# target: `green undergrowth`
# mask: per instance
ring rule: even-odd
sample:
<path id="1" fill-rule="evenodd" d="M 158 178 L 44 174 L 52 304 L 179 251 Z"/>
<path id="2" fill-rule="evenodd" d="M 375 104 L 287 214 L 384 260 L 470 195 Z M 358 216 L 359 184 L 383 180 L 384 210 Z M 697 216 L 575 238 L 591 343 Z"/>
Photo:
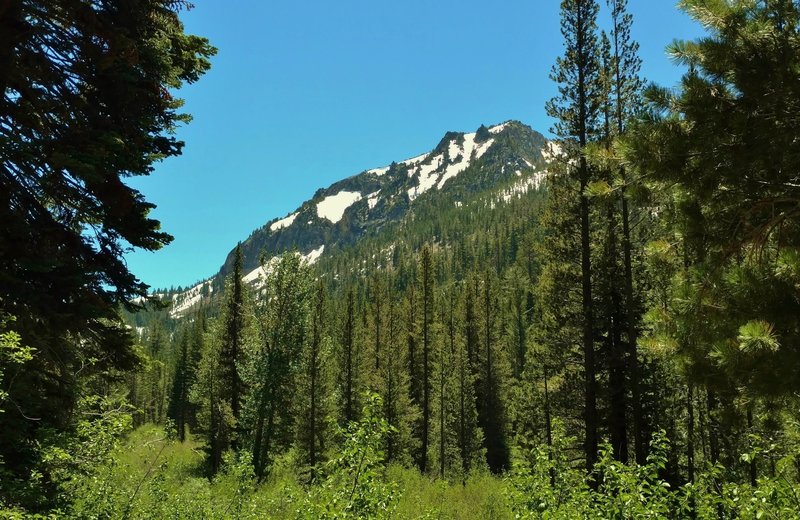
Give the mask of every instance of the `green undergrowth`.
<path id="1" fill-rule="evenodd" d="M 376 499 L 389 498 L 386 504 L 378 503 L 372 514 L 346 510 L 346 506 L 338 507 L 350 498 L 352 481 L 346 476 L 337 483 L 344 493 L 323 484 L 309 486 L 300 483 L 307 477 L 292 468 L 291 454 L 277 461 L 269 477 L 263 483 L 256 483 L 251 473 L 248 460 L 228 458 L 223 472 L 211 479 L 206 476 L 202 446 L 191 436 L 183 443 L 167 438 L 162 428 L 149 424 L 133 431 L 123 442 L 107 465 L 76 487 L 74 504 L 68 516 L 75 518 L 140 518 L 144 519 L 245 518 L 353 518 L 386 517 L 402 519 L 432 518 L 441 519 L 481 518 L 492 519 L 514 518 L 506 499 L 506 482 L 487 473 L 477 473 L 459 481 L 434 480 L 414 470 L 397 465 L 376 468 L 382 484 L 389 488 Z M 376 481 L 365 482 L 372 492 Z"/>
<path id="2" fill-rule="evenodd" d="M 314 483 L 308 484 L 309 474 L 297 469 L 296 455 L 290 452 L 274 461 L 268 477 L 259 483 L 252 473 L 252 461 L 245 451 L 227 454 L 222 471 L 212 478 L 207 477 L 203 447 L 191 434 L 182 444 L 155 425 L 145 425 L 122 437 L 103 462 L 82 477 L 64 481 L 65 508 L 55 512 L 48 518 L 112 519 L 346 519 L 350 518 L 403 519 L 570 519 L 776 518 L 785 519 L 800 518 L 800 487 L 787 476 L 792 468 L 778 464 L 776 478 L 760 479 L 757 486 L 725 481 L 723 468 L 714 467 L 700 473 L 694 484 L 673 488 L 660 476 L 667 462 L 668 443 L 662 435 L 655 438 L 647 465 L 639 465 L 615 462 L 609 449 L 602 450 L 594 481 L 563 459 L 563 450 L 536 447 L 528 453 L 517 453 L 515 468 L 502 478 L 480 471 L 453 480 L 433 478 L 401 465 L 383 465 L 382 440 L 391 427 L 376 415 L 367 413 L 361 422 L 352 424 L 329 462 L 317 468 Z M 7 512 L 0 514 L 4 518 L 27 518 Z"/>

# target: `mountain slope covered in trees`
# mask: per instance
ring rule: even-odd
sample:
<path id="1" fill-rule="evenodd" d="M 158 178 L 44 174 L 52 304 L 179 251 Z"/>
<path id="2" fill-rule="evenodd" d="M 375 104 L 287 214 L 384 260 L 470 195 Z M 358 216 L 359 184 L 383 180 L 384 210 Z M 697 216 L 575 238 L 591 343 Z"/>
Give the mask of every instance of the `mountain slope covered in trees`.
<path id="1" fill-rule="evenodd" d="M 426 218 L 439 218 L 434 211 L 444 206 L 464 207 L 479 194 L 504 191 L 498 203 L 538 187 L 544 178 L 552 153 L 549 143 L 541 134 L 515 120 L 489 127 L 482 126 L 472 133 L 447 132 L 433 150 L 419 156 L 362 172 L 318 191 L 288 216 L 271 220 L 241 242 L 243 267 L 248 283 L 257 282 L 264 273 L 261 267 L 272 257 L 289 250 L 296 250 L 312 263 L 348 248 L 363 238 L 389 235 L 420 214 L 427 214 Z M 172 315 L 180 316 L 222 287 L 222 281 L 231 271 L 235 254 L 231 250 L 218 274 L 186 290 L 158 292 L 174 301 Z"/>

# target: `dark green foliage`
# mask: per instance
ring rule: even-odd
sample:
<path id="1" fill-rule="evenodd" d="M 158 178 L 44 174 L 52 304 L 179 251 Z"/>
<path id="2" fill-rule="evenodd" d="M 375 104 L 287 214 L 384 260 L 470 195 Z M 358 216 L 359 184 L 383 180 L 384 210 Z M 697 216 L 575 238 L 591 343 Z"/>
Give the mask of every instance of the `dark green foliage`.
<path id="1" fill-rule="evenodd" d="M 552 131 L 560 138 L 559 142 L 565 153 L 562 158 L 569 164 L 566 172 L 576 184 L 579 205 L 577 214 L 580 224 L 580 256 L 582 299 L 582 339 L 584 382 L 584 450 L 587 466 L 591 469 L 595 463 L 598 446 L 597 371 L 594 339 L 595 313 L 592 290 L 591 235 L 590 211 L 587 188 L 594 178 L 585 154 L 585 148 L 601 131 L 600 113 L 603 96 L 597 36 L 597 25 L 598 6 L 595 0 L 563 0 L 561 6 L 561 31 L 564 38 L 566 51 L 563 57 L 558 58 L 551 77 L 559 86 L 559 94 L 546 105 L 548 114 L 557 120 Z"/>
<path id="2" fill-rule="evenodd" d="M 412 434 L 413 426 L 418 422 L 418 410 L 412 403 L 410 395 L 410 377 L 407 369 L 406 338 L 402 331 L 402 318 L 400 314 L 400 306 L 390 294 L 388 300 L 382 305 L 385 312 L 385 332 L 383 346 L 379 360 L 379 367 L 374 376 L 374 387 L 383 400 L 383 416 L 392 428 L 385 438 L 385 452 L 387 461 L 409 463 L 417 451 L 417 440 Z"/>
<path id="3" fill-rule="evenodd" d="M 236 247 L 233 271 L 229 279 L 228 292 L 222 319 L 222 335 L 220 339 L 222 348 L 220 355 L 221 370 L 220 379 L 225 392 L 222 398 L 228 400 L 233 418 L 236 422 L 240 419 L 243 395 L 245 391 L 245 386 L 240 374 L 239 365 L 243 363 L 244 347 L 244 335 L 246 315 L 243 275 L 241 245 Z"/>
<path id="4" fill-rule="evenodd" d="M 252 447 L 254 469 L 257 477 L 263 478 L 274 456 L 289 447 L 294 440 L 295 417 L 291 411 L 299 390 L 298 377 L 302 353 L 306 346 L 306 337 L 309 318 L 309 305 L 311 288 L 309 269 L 296 254 L 290 253 L 277 258 L 270 266 L 264 294 L 257 308 L 258 341 L 254 342 L 243 370 L 248 387 L 247 406 L 247 418 L 243 425 L 246 432 L 243 436 Z M 317 423 L 308 427 L 317 428 Z"/>
<path id="5" fill-rule="evenodd" d="M 315 288 L 310 308 L 310 321 L 306 338 L 306 344 L 301 354 L 299 383 L 297 401 L 297 443 L 306 463 L 311 469 L 311 477 L 315 477 L 316 467 L 326 457 L 326 449 L 331 439 L 329 424 L 332 419 L 332 401 L 330 397 L 331 348 L 331 342 L 325 332 L 326 312 L 325 286 L 319 281 Z"/>
<path id="6" fill-rule="evenodd" d="M 84 394 L 83 378 L 94 375 L 118 375 L 117 369 L 132 369 L 138 361 L 130 335 L 118 317 L 119 306 L 133 306 L 132 298 L 146 296 L 147 286 L 130 273 L 121 255 L 130 247 L 155 250 L 172 240 L 148 214 L 154 206 L 124 182 L 127 177 L 151 174 L 155 161 L 181 154 L 182 144 L 172 135 L 177 125 L 190 119 L 179 111 L 182 101 L 170 93 L 184 84 L 194 82 L 209 68 L 208 58 L 215 52 L 206 39 L 185 34 L 178 16 L 182 3 L 159 0 L 145 0 L 120 4 L 109 2 L 11 0 L 0 5 L 0 270 L 0 312 L 18 317 L 14 327 L 24 344 L 36 349 L 36 355 L 18 371 L 9 393 L 16 410 L 4 415 L 0 427 L 0 453 L 5 469 L 21 479 L 33 478 L 37 432 L 44 428 L 70 429 L 75 425 L 77 400 Z M 41 501 L 48 500 L 47 475 L 43 475 Z M 0 483 L 0 496 L 13 500 L 10 489 Z"/>
<path id="7" fill-rule="evenodd" d="M 240 422 L 242 397 L 246 385 L 241 374 L 248 343 L 251 339 L 252 307 L 239 273 L 239 278 L 230 277 L 223 293 L 222 315 L 213 324 L 208 338 L 201 342 L 203 348 L 190 391 L 190 400 L 196 408 L 198 430 L 204 434 L 207 440 L 208 468 L 213 476 L 220 468 L 224 452 L 233 446 L 240 447 L 243 434 Z"/>
<path id="8" fill-rule="evenodd" d="M 742 2 L 691 11 L 711 29 L 710 38 L 697 42 L 677 42 L 670 48 L 675 58 L 691 67 L 674 96 L 653 88 L 648 94 L 653 118 L 640 126 L 630 144 L 636 166 L 651 175 L 654 189 L 669 186 L 664 203 L 671 236 L 667 236 L 675 264 L 686 264 L 683 281 L 675 280 L 675 291 L 682 290 L 687 302 L 669 313 L 687 335 L 687 354 L 698 362 L 713 349 L 717 351 L 709 377 L 746 379 L 747 387 L 760 394 L 778 394 L 795 391 L 795 305 L 793 276 L 798 235 L 794 207 L 794 179 L 800 155 L 794 137 L 800 124 L 795 104 L 797 84 L 798 14 L 795 3 L 780 0 L 756 8 Z M 715 327 L 699 326 L 700 321 L 714 321 Z M 681 233 L 683 245 L 674 240 Z M 657 145 L 659 154 L 650 152 Z"/>
<path id="9" fill-rule="evenodd" d="M 499 349 L 497 312 L 499 307 L 496 278 L 487 270 L 481 284 L 479 299 L 480 319 L 479 343 L 480 347 L 476 356 L 476 371 L 478 383 L 478 396 L 477 416 L 478 424 L 483 432 L 487 463 L 492 472 L 499 473 L 508 469 L 510 454 L 508 440 L 505 408 L 503 359 Z"/>
<path id="10" fill-rule="evenodd" d="M 643 415 L 642 388 L 639 361 L 638 340 L 641 317 L 641 297 L 634 287 L 633 261 L 633 244 L 631 228 L 631 209 L 628 195 L 630 180 L 624 165 L 618 169 L 619 177 L 614 179 L 619 187 L 619 207 L 621 222 L 624 277 L 624 316 L 626 324 L 627 356 L 626 366 L 631 388 L 632 428 L 634 450 L 636 461 L 641 464 L 645 463 L 646 449 L 646 426 Z M 623 136 L 631 119 L 641 111 L 641 94 L 642 82 L 639 76 L 641 61 L 638 55 L 639 44 L 630 36 L 633 20 L 632 15 L 627 12 L 627 0 L 606 0 L 611 12 L 611 27 L 610 31 L 612 60 L 610 101 L 613 105 L 613 112 L 611 134 L 616 130 L 617 139 Z"/>
<path id="11" fill-rule="evenodd" d="M 198 365 L 203 350 L 204 336 L 206 332 L 206 319 L 205 310 L 201 308 L 194 316 L 193 322 L 185 327 L 181 333 L 173 336 L 173 345 L 177 342 L 177 348 L 173 348 L 174 366 L 172 374 L 172 388 L 169 398 L 168 417 L 174 421 L 178 437 L 181 442 L 185 441 L 187 428 L 195 429 L 196 425 L 196 408 L 190 399 L 190 391 L 195 383 Z"/>
<path id="12" fill-rule="evenodd" d="M 351 288 L 347 293 L 345 305 L 342 311 L 341 324 L 341 338 L 338 348 L 338 391 L 340 398 L 340 415 L 343 425 L 356 420 L 358 408 L 361 382 L 361 346 L 358 338 L 357 328 L 354 290 Z"/>
<path id="13" fill-rule="evenodd" d="M 433 327 L 434 317 L 433 292 L 433 270 L 431 254 L 430 250 L 426 246 L 421 253 L 418 274 L 418 285 L 420 289 L 420 312 L 419 335 L 421 351 L 421 362 L 422 370 L 421 374 L 422 396 L 421 404 L 422 413 L 420 429 L 421 445 L 418 460 L 418 466 L 424 474 L 428 468 L 430 431 L 431 427 L 431 382 Z"/>

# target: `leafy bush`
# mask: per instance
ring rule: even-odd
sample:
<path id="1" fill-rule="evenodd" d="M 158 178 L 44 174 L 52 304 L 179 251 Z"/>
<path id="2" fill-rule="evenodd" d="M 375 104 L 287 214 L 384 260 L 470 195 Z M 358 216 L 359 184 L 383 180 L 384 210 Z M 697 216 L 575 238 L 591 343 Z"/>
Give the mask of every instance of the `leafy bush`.
<path id="1" fill-rule="evenodd" d="M 394 430 L 381 415 L 383 404 L 381 398 L 376 394 L 366 395 L 366 404 L 360 421 L 350 425 L 339 456 L 328 463 L 325 469 L 327 474 L 321 484 L 312 488 L 302 510 L 298 510 L 298 518 L 322 519 L 369 518 L 390 518 L 396 505 L 397 495 L 397 486 L 386 478 L 383 447 L 385 437 Z"/>

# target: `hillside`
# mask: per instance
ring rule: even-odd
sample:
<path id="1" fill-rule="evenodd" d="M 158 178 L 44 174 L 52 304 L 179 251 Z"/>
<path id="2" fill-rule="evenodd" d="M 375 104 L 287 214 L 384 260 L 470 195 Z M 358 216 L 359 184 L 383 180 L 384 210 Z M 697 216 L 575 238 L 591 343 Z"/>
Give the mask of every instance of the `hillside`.
<path id="1" fill-rule="evenodd" d="M 374 239 L 396 234 L 409 222 L 421 215 L 428 219 L 436 220 L 450 208 L 462 208 L 480 198 L 486 204 L 503 204 L 541 184 L 551 156 L 550 146 L 544 136 L 518 121 L 509 121 L 489 127 L 481 126 L 473 133 L 447 132 L 432 150 L 412 158 L 392 162 L 387 166 L 366 170 L 319 190 L 289 215 L 272 219 L 251 233 L 241 244 L 245 282 L 258 283 L 264 275 L 262 263 L 285 251 L 296 250 L 309 264 L 347 249 L 367 237 Z M 160 293 L 174 301 L 170 316 L 180 317 L 219 290 L 233 263 L 233 249 L 227 256 L 219 272 L 188 289 L 174 294 Z M 422 237 L 427 241 L 435 237 Z"/>

